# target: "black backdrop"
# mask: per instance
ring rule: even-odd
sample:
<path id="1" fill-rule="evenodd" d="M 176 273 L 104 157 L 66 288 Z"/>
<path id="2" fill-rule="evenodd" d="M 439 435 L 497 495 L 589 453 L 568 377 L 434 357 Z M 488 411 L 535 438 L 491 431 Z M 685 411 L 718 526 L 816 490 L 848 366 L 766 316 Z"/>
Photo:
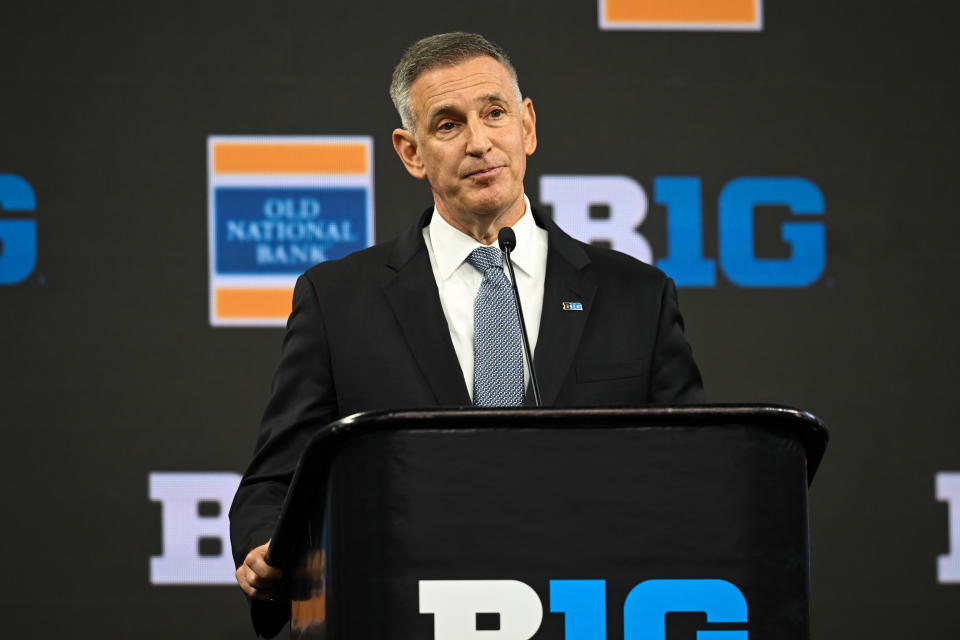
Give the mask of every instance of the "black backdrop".
<path id="1" fill-rule="evenodd" d="M 386 92 L 392 67 L 404 46 L 422 35 L 455 29 L 480 31 L 509 50 L 538 112 L 539 149 L 528 165 L 527 191 L 535 203 L 543 175 L 623 175 L 641 185 L 651 204 L 642 232 L 659 258 L 666 253 L 666 211 L 653 200 L 657 176 L 696 176 L 702 183 L 705 257 L 717 258 L 717 200 L 725 184 L 742 176 L 799 176 L 817 186 L 825 200 L 826 266 L 814 283 L 804 287 L 743 287 L 718 274 L 716 286 L 682 288 L 681 301 L 710 402 L 776 402 L 812 410 L 830 425 L 834 437 L 812 491 L 813 631 L 817 638 L 952 637 L 960 628 L 960 578 L 937 573 L 937 557 L 950 550 L 948 504 L 935 496 L 936 475 L 960 471 L 960 437 L 953 402 L 960 343 L 955 332 L 958 221 L 956 201 L 958 110 L 956 11 L 953 2 L 764 2 L 762 31 L 600 30 L 597 2 L 378 3 L 305 2 L 251 3 L 4 2 L 0 11 L 0 174 L 20 176 L 36 195 L 35 211 L 0 211 L 0 220 L 36 220 L 36 266 L 24 281 L 0 285 L 0 422 L 2 429 L 4 580 L 0 610 L 6 635 L 70 634 L 74 637 L 243 637 L 249 631 L 244 604 L 235 586 L 151 584 L 150 557 L 164 553 L 162 503 L 149 500 L 150 473 L 240 472 L 247 461 L 283 333 L 278 328 L 212 327 L 208 319 L 207 138 L 214 135 L 372 136 L 377 238 L 390 238 L 407 225 L 430 200 L 426 187 L 405 175 L 390 145 L 397 119 Z M 757 251 L 775 259 L 791 252 L 779 238 L 779 224 L 794 218 L 785 208 L 758 211 Z M 200 548 L 215 555 L 216 540 Z"/>

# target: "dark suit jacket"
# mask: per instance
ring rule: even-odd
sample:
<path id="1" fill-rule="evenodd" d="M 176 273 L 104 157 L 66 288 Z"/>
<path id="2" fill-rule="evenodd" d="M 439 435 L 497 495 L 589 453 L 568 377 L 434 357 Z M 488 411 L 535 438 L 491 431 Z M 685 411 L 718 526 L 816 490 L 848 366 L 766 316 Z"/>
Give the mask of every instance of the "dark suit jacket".
<path id="1" fill-rule="evenodd" d="M 317 429 L 341 417 L 367 410 L 471 405 L 443 312 L 422 233 L 433 208 L 397 239 L 309 269 L 296 284 L 280 362 L 262 422 L 253 459 L 242 480 L 230 512 L 234 557 L 239 567 L 249 550 L 267 541 L 272 534 L 288 484 L 302 449 Z M 580 243 L 535 212 L 536 223 L 548 230 L 548 254 L 541 324 L 534 358 L 545 406 L 631 406 L 703 403 L 701 379 L 684 334 L 673 283 L 662 272 L 621 253 Z M 563 311 L 561 302 L 582 302 L 583 311 Z"/>

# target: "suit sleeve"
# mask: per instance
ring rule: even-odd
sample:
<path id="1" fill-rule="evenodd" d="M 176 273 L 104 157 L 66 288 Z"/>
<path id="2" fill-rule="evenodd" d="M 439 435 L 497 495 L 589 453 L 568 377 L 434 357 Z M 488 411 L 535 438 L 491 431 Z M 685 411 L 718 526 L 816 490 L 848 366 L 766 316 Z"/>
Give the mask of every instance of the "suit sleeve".
<path id="1" fill-rule="evenodd" d="M 705 398 L 700 373 L 693 358 L 692 350 L 684 335 L 684 322 L 679 310 L 675 285 L 671 278 L 666 278 L 662 293 L 657 338 L 650 381 L 649 404 L 666 405 L 704 404 Z"/>
<path id="2" fill-rule="evenodd" d="M 244 474 L 230 509 L 231 540 L 235 566 L 240 566 L 249 551 L 270 539 L 276 526 L 282 504 L 300 456 L 310 438 L 322 427 L 338 417 L 338 411 L 327 340 L 320 304 L 313 283 L 305 274 L 299 278 L 294 289 L 292 311 L 287 323 L 280 362 L 273 380 L 270 397 L 262 419 L 253 459 Z M 289 614 L 288 604 L 283 611 L 277 610 L 277 604 L 253 600 L 251 604 L 254 626 L 258 633 L 270 637 L 278 632 Z M 283 619 L 275 618 L 282 613 Z"/>

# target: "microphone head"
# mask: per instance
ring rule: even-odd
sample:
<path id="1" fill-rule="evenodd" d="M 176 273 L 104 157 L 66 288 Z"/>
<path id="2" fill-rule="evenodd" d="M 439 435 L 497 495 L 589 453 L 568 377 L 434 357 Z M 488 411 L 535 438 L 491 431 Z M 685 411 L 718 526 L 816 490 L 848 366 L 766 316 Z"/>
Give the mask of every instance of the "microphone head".
<path id="1" fill-rule="evenodd" d="M 504 226 L 498 231 L 498 240 L 499 246 L 502 251 L 512 251 L 516 246 L 516 238 L 515 233 L 512 228 Z"/>

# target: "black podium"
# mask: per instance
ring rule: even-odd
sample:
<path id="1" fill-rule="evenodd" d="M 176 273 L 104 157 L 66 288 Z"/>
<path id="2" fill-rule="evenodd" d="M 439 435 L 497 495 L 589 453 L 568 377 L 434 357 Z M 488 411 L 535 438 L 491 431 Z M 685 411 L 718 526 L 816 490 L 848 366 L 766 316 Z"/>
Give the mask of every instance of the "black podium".
<path id="1" fill-rule="evenodd" d="M 807 490 L 828 440 L 825 426 L 811 415 L 783 407 L 715 406 L 690 408 L 612 409 L 431 410 L 359 414 L 333 423 L 313 439 L 301 459 L 271 545 L 270 560 L 290 575 L 291 637 L 300 639 L 573 640 L 695 640 L 798 639 L 809 637 L 809 548 Z"/>

